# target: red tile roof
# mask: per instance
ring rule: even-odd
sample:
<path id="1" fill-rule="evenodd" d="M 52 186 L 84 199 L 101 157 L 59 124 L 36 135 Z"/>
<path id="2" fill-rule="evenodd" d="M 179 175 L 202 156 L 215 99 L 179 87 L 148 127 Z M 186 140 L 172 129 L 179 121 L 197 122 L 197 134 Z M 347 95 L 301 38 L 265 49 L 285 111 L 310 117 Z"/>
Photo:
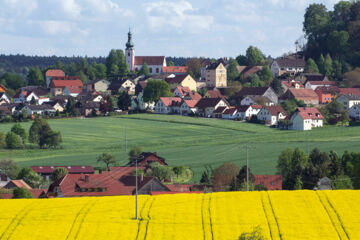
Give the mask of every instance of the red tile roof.
<path id="1" fill-rule="evenodd" d="M 163 72 L 166 73 L 187 73 L 188 69 L 188 67 L 184 66 L 166 66 L 168 67 L 163 67 Z"/>
<path id="2" fill-rule="evenodd" d="M 94 173 L 94 168 L 91 166 L 30 166 L 31 169 L 39 174 L 51 174 L 55 168 L 64 168 L 68 170 L 68 173 L 72 174 L 81 173 L 87 173 L 89 174 Z"/>
<path id="3" fill-rule="evenodd" d="M 262 105 L 257 105 L 255 104 L 250 106 L 254 109 L 261 109 L 262 107 Z"/>
<path id="4" fill-rule="evenodd" d="M 184 100 L 185 104 L 190 108 L 194 108 L 195 107 L 199 100 Z"/>
<path id="5" fill-rule="evenodd" d="M 320 120 L 324 118 L 317 108 L 305 107 L 307 108 L 300 107 L 296 109 L 299 115 L 300 115 L 302 119 L 318 119 Z"/>
<path id="6" fill-rule="evenodd" d="M 315 91 L 315 92 L 319 94 L 320 93 L 325 94 L 329 93 L 331 94 L 335 94 L 339 92 L 339 88 L 336 86 L 324 86 L 322 87 L 317 87 Z"/>
<path id="7" fill-rule="evenodd" d="M 165 56 L 135 56 L 135 60 L 134 65 L 144 65 L 146 63 L 148 65 L 159 65 L 163 66 L 163 65 L 165 61 Z"/>
<path id="8" fill-rule="evenodd" d="M 360 97 L 360 90 L 357 88 L 339 88 L 339 94 L 342 95 L 350 95 L 348 94 L 355 95 L 359 95 Z"/>
<path id="9" fill-rule="evenodd" d="M 166 107 L 168 107 L 172 105 L 177 103 L 181 103 L 182 101 L 182 99 L 178 97 L 161 97 L 160 99 Z"/>
<path id="10" fill-rule="evenodd" d="M 82 87 L 83 85 L 82 81 L 80 80 L 58 80 L 52 79 L 50 84 L 50 88 L 63 88 L 69 86 L 73 86 Z"/>
<path id="11" fill-rule="evenodd" d="M 80 76 L 64 76 L 62 77 L 53 77 L 52 80 L 81 80 Z"/>
<path id="12" fill-rule="evenodd" d="M 55 69 L 50 69 L 48 70 L 47 70 L 45 74 L 47 78 L 48 77 L 65 77 L 65 74 L 63 70 Z"/>
<path id="13" fill-rule="evenodd" d="M 280 175 L 255 175 L 255 185 L 261 185 L 259 184 L 266 186 L 268 190 L 282 190 L 282 176 Z"/>
<path id="14" fill-rule="evenodd" d="M 27 189 L 31 189 L 31 188 L 27 183 L 22 180 L 11 180 L 8 184 L 12 182 L 16 187 L 20 188 L 22 187 Z"/>
<path id="15" fill-rule="evenodd" d="M 294 87 L 295 87 L 296 84 L 298 84 L 300 88 L 304 88 L 304 86 L 301 82 L 297 81 L 294 81 L 284 80 L 282 81 L 281 81 L 283 85 L 284 85 L 289 88 Z"/>
<path id="16" fill-rule="evenodd" d="M 268 111 L 272 116 L 276 116 L 280 113 L 281 113 L 285 116 L 287 115 L 286 111 L 280 106 L 264 106 L 264 108 L 268 110 Z"/>
<path id="17" fill-rule="evenodd" d="M 78 94 L 82 92 L 82 87 L 80 86 L 66 86 L 67 90 L 68 88 L 69 93 L 76 94 Z"/>
<path id="18" fill-rule="evenodd" d="M 208 94 L 210 98 L 224 98 L 224 97 L 219 90 L 212 89 L 214 90 L 208 90 L 207 93 Z"/>
<path id="19" fill-rule="evenodd" d="M 287 90 L 298 100 L 318 100 L 318 96 L 314 90 L 310 89 L 299 89 L 291 88 Z"/>

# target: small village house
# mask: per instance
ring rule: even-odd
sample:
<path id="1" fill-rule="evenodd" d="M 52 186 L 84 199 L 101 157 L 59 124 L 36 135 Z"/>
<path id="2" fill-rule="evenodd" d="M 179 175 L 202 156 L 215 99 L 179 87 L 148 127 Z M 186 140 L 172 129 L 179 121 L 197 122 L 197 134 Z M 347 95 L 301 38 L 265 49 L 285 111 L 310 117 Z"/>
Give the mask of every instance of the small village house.
<path id="1" fill-rule="evenodd" d="M 336 98 L 339 91 L 339 88 L 335 86 L 336 87 L 332 86 L 334 87 L 317 87 L 315 90 L 319 98 L 319 103 L 321 104 L 325 104 L 330 103 Z"/>
<path id="2" fill-rule="evenodd" d="M 143 96 L 143 92 L 141 92 L 136 96 L 132 96 L 131 101 L 131 109 L 134 110 L 142 110 L 140 111 L 149 110 L 154 110 L 155 108 L 155 102 L 144 102 Z"/>
<path id="3" fill-rule="evenodd" d="M 215 63 L 213 63 L 211 64 L 206 67 L 205 79 L 206 85 L 207 87 L 216 88 L 220 88 L 227 87 L 227 71 L 225 65 L 223 61 L 219 61 Z"/>
<path id="4" fill-rule="evenodd" d="M 266 98 L 270 103 L 277 104 L 278 102 L 278 97 L 274 90 L 270 87 L 243 87 L 240 91 L 236 93 L 234 97 L 236 101 L 242 105 L 250 105 L 255 104 L 254 99 L 258 99 L 262 97 Z M 242 102 L 247 96 L 252 96 L 246 100 Z"/>
<path id="5" fill-rule="evenodd" d="M 108 88 L 111 92 L 111 94 L 116 95 L 120 93 L 121 92 L 125 92 L 131 95 L 135 94 L 135 86 L 136 86 L 131 80 L 127 79 L 122 79 L 124 80 L 118 80 L 112 81 Z"/>
<path id="6" fill-rule="evenodd" d="M 10 182 L 11 180 L 5 173 L 1 171 L 1 168 L 0 171 L 0 188 L 4 187 L 4 186 Z"/>
<path id="7" fill-rule="evenodd" d="M 54 170 L 58 168 L 65 168 L 68 172 L 68 174 L 94 174 L 95 172 L 93 167 L 91 166 L 31 166 L 30 168 L 44 178 L 44 179 L 49 180 Z"/>
<path id="8" fill-rule="evenodd" d="M 53 78 L 50 83 L 50 91 L 53 97 L 54 96 L 63 95 L 63 90 L 64 92 L 65 87 L 75 87 L 82 88 L 83 86 L 83 84 L 80 78 L 81 77 L 66 77 L 62 78 Z"/>
<path id="9" fill-rule="evenodd" d="M 157 103 L 156 102 L 155 108 L 155 112 L 161 114 L 168 114 L 173 112 L 172 110 L 172 106 L 175 104 L 181 104 L 182 100 L 181 98 L 177 97 L 161 97 Z"/>
<path id="10" fill-rule="evenodd" d="M 227 109 L 222 113 L 222 118 L 224 119 L 233 120 L 237 118 L 237 113 L 238 111 L 236 107 L 231 107 Z"/>
<path id="11" fill-rule="evenodd" d="M 311 130 L 312 128 L 319 127 L 323 127 L 323 117 L 319 110 L 315 108 L 306 107 L 302 108 L 299 107 L 291 117 L 290 122 L 291 120 L 291 129 L 304 131 L 305 130 Z"/>
<path id="12" fill-rule="evenodd" d="M 264 106 L 259 112 L 257 115 L 258 120 L 265 122 L 266 125 L 271 125 L 269 126 L 278 125 L 279 120 L 283 120 L 286 118 L 287 114 L 285 110 L 280 106 Z"/>
<path id="13" fill-rule="evenodd" d="M 222 118 L 222 114 L 230 107 L 227 106 L 220 106 L 216 108 L 212 113 L 211 117 L 214 118 Z"/>
<path id="14" fill-rule="evenodd" d="M 338 85 L 337 82 L 331 81 L 310 81 L 308 80 L 305 84 L 305 88 L 312 89 L 312 90 L 316 90 L 316 88 L 321 87 L 333 87 Z"/>
<path id="15" fill-rule="evenodd" d="M 25 105 L 22 109 L 21 111 L 26 111 L 28 116 L 37 115 L 42 116 L 47 115 L 51 116 L 55 115 L 56 111 L 52 106 L 47 104 L 39 105 L 35 105 L 29 104 L 31 105 Z"/>
<path id="16" fill-rule="evenodd" d="M 173 74 L 165 78 L 165 81 L 169 84 L 171 89 L 173 90 L 177 87 L 179 86 L 188 88 L 192 91 L 196 91 L 197 89 L 196 81 L 188 74 L 176 75 Z"/>
<path id="17" fill-rule="evenodd" d="M 237 114 L 236 118 L 243 120 L 250 119 L 253 115 L 257 116 L 257 115 L 260 111 L 262 108 L 262 106 L 260 105 L 242 105 L 237 108 Z"/>
<path id="18" fill-rule="evenodd" d="M 85 84 L 85 88 L 89 91 L 94 92 L 105 92 L 107 91 L 110 84 L 110 82 L 104 79 L 100 79 L 96 80 L 90 81 Z"/>
<path id="19" fill-rule="evenodd" d="M 297 75 L 295 74 L 303 72 L 306 64 L 304 59 L 303 58 L 299 58 L 296 56 L 290 56 L 288 57 L 282 57 L 275 59 L 272 63 L 270 68 L 273 73 L 275 77 L 281 76 L 286 73 L 292 76 Z"/>
<path id="20" fill-rule="evenodd" d="M 203 117 L 212 117 L 215 110 L 220 107 L 224 107 L 228 108 L 230 106 L 228 102 L 224 99 L 218 98 L 203 98 L 199 100 L 199 101 L 196 105 L 196 106 L 198 110 L 198 114 Z"/>
<path id="21" fill-rule="evenodd" d="M 45 72 L 46 82 L 46 86 L 49 88 L 50 83 L 53 78 L 56 77 L 65 77 L 65 74 L 63 70 L 57 69 L 50 69 Z"/>
<path id="22" fill-rule="evenodd" d="M 165 160 L 165 159 L 159 156 L 158 156 L 156 152 L 142 152 L 139 156 L 128 163 L 128 166 L 133 167 L 135 167 L 137 162 L 138 167 L 142 167 L 146 169 L 149 168 L 152 163 L 158 163 L 161 165 L 166 166 L 168 165 Z"/>
<path id="23" fill-rule="evenodd" d="M 285 93 L 289 88 L 296 88 L 296 89 L 300 88 L 304 88 L 304 85 L 299 81 L 297 81 L 293 79 L 286 79 L 281 81 L 282 87 Z"/>
<path id="24" fill-rule="evenodd" d="M 190 88 L 186 87 L 178 86 L 173 90 L 174 97 L 179 97 L 183 99 L 190 100 L 200 100 L 202 98 L 200 94 L 195 91 L 191 91 Z"/>
<path id="25" fill-rule="evenodd" d="M 199 100 L 183 100 L 183 102 L 181 106 L 181 115 L 197 114 L 197 110 L 196 106 Z"/>
<path id="26" fill-rule="evenodd" d="M 284 93 L 285 94 L 281 97 L 283 100 L 288 99 L 290 100 L 295 99 L 299 101 L 305 101 L 303 102 L 307 105 L 318 105 L 319 103 L 319 98 L 316 92 L 312 89 L 305 89 L 307 88 L 301 89 L 290 88 Z"/>
<path id="27" fill-rule="evenodd" d="M 353 105 L 349 110 L 348 113 L 350 118 L 354 119 L 355 120 L 360 120 L 360 105 L 358 104 Z"/>
<path id="28" fill-rule="evenodd" d="M 342 106 L 344 110 L 349 110 L 353 105 L 357 105 L 360 104 L 360 96 L 358 95 L 341 95 L 335 100 Z"/>
<path id="29" fill-rule="evenodd" d="M 255 179 L 254 185 L 263 185 L 268 190 L 282 190 L 282 176 L 280 175 L 254 175 Z"/>

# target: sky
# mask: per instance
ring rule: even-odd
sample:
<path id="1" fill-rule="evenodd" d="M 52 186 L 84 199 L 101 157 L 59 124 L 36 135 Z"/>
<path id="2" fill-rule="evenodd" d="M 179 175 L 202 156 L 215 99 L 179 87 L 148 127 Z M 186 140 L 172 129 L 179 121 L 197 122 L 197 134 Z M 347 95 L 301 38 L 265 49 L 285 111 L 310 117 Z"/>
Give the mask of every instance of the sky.
<path id="1" fill-rule="evenodd" d="M 274 57 L 280 56 L 285 53 L 295 51 L 295 41 L 303 36 L 302 27 L 304 13 L 307 6 L 312 3 L 323 3 L 330 10 L 338 0 L 174 0 L 168 1 L 160 0 L 29 0 L 0 0 L 0 54 L 19 54 L 45 56 L 107 56 L 111 49 L 124 49 L 127 38 L 127 33 L 131 27 L 136 56 L 153 56 L 216 57 L 235 57 L 240 54 L 244 54 L 249 44 L 258 47 L 265 54 Z"/>

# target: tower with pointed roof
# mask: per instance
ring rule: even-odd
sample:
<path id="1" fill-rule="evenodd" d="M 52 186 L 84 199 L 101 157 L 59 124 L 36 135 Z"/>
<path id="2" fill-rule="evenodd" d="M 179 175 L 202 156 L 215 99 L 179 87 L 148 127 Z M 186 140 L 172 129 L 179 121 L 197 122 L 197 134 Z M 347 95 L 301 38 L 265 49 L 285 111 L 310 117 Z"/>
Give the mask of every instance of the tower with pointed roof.
<path id="1" fill-rule="evenodd" d="M 128 66 L 130 71 L 134 70 L 135 54 L 134 45 L 132 41 L 132 34 L 129 28 L 128 36 L 128 40 L 126 44 L 125 54 L 126 58 L 126 62 Z"/>

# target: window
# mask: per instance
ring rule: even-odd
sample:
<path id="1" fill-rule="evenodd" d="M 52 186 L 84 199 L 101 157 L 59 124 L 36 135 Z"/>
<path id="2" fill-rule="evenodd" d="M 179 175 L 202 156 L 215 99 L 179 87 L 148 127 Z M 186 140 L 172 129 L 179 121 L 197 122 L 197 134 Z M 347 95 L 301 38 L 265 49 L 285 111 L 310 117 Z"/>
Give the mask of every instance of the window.
<path id="1" fill-rule="evenodd" d="M 128 52 L 128 56 L 130 56 L 130 52 Z"/>
<path id="2" fill-rule="evenodd" d="M 149 68 L 149 72 L 152 73 L 152 68 Z"/>
<path id="3" fill-rule="evenodd" d="M 156 68 L 156 73 L 159 73 L 159 68 Z"/>

